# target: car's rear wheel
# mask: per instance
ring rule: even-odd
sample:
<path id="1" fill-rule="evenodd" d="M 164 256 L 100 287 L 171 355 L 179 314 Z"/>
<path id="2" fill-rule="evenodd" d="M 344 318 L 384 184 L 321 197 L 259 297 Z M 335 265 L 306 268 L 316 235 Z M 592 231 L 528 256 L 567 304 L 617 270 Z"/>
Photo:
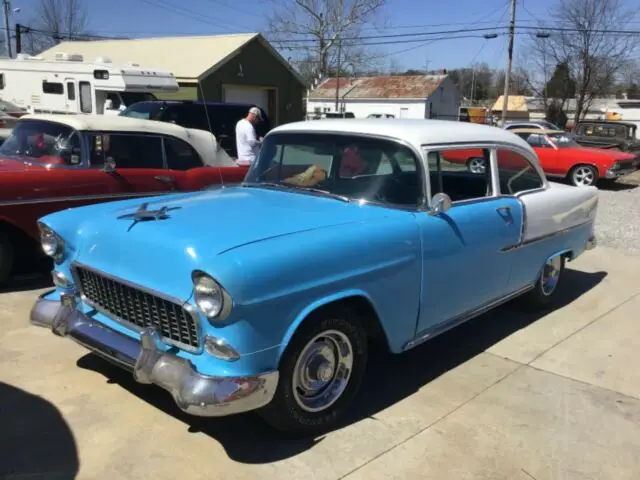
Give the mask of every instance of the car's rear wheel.
<path id="1" fill-rule="evenodd" d="M 527 306 L 534 309 L 543 308 L 547 306 L 552 300 L 557 291 L 563 277 L 566 259 L 561 255 L 557 255 L 547 260 L 542 269 L 534 288 L 525 294 L 524 299 Z"/>
<path id="2" fill-rule="evenodd" d="M 598 173 L 596 169 L 592 166 L 588 165 L 575 165 L 569 173 L 569 179 L 572 185 L 580 187 L 585 186 L 591 186 L 595 185 L 598 179 Z"/>
<path id="3" fill-rule="evenodd" d="M 268 405 L 258 412 L 270 425 L 284 433 L 297 436 L 309 436 L 322 433 L 334 427 L 349 408 L 358 392 L 364 375 L 368 355 L 367 336 L 360 321 L 351 310 L 342 308 L 329 308 L 306 320 L 295 334 L 284 353 L 279 366 L 279 383 L 273 399 Z"/>
<path id="4" fill-rule="evenodd" d="M 486 162 L 484 158 L 476 157 L 472 157 L 467 162 L 467 168 L 469 172 L 477 174 L 484 174 L 486 170 Z"/>
<path id="5" fill-rule="evenodd" d="M 9 237 L 5 232 L 0 232 L 0 286 L 7 281 L 13 268 L 14 258 L 14 250 Z"/>

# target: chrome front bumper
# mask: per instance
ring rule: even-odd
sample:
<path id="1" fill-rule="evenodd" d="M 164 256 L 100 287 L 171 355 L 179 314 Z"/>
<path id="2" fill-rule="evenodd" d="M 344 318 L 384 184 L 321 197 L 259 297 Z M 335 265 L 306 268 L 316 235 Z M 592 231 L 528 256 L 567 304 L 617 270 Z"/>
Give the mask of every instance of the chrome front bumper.
<path id="1" fill-rule="evenodd" d="M 47 292 L 39 297 L 30 313 L 31 324 L 51 329 L 57 335 L 70 338 L 107 360 L 132 372 L 137 382 L 148 384 L 154 384 L 168 391 L 180 409 L 189 414 L 200 416 L 224 416 L 253 410 L 268 404 L 273 397 L 278 383 L 278 371 L 273 371 L 250 377 L 214 377 L 197 373 L 190 361 L 161 350 L 162 344 L 157 332 L 149 327 L 142 331 L 140 342 L 109 328 L 77 310 L 75 294 L 61 294 L 61 302 L 44 299 Z"/>

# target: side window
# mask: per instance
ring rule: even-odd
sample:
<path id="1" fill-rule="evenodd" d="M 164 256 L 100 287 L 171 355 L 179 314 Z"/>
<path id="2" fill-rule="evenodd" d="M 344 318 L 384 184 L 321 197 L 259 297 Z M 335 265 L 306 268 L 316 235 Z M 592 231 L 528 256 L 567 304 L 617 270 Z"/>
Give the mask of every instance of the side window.
<path id="1" fill-rule="evenodd" d="M 49 82 L 45 80 L 45 81 L 42 82 L 42 89 L 43 93 L 48 94 L 63 94 L 64 90 L 64 87 L 62 83 L 53 82 Z"/>
<path id="2" fill-rule="evenodd" d="M 446 149 L 439 151 L 429 151 L 428 158 L 430 175 L 431 195 L 438 193 L 445 193 L 454 201 L 474 200 L 492 195 L 490 168 L 490 153 L 489 149 L 472 148 L 457 149 Z"/>
<path id="3" fill-rule="evenodd" d="M 193 168 L 202 167 L 203 163 L 198 154 L 189 144 L 176 138 L 164 137 L 164 145 L 168 168 L 171 169 L 185 171 Z"/>
<path id="4" fill-rule="evenodd" d="M 204 110 L 204 106 L 174 105 L 167 108 L 163 115 L 162 120 L 171 123 L 187 128 L 209 130 L 207 126 L 206 115 Z"/>
<path id="5" fill-rule="evenodd" d="M 80 98 L 80 111 L 83 113 L 92 113 L 92 98 L 91 83 L 84 81 L 79 82 Z"/>
<path id="6" fill-rule="evenodd" d="M 161 137 L 155 136 L 136 134 L 103 133 L 94 135 L 90 138 L 91 146 L 91 161 L 92 165 L 103 165 L 106 159 L 114 161 L 117 169 L 136 168 L 141 168 L 160 169 L 164 168 L 162 141 Z"/>
<path id="7" fill-rule="evenodd" d="M 0 74 L 0 90 L 4 89 L 5 87 L 5 79 L 4 74 Z"/>
<path id="8" fill-rule="evenodd" d="M 76 99 L 75 90 L 75 84 L 72 82 L 67 82 L 67 96 L 68 100 L 74 100 Z"/>
<path id="9" fill-rule="evenodd" d="M 543 186 L 543 180 L 538 174 L 529 161 L 522 155 L 509 149 L 499 148 L 497 152 L 498 175 L 500 180 L 501 193 L 514 195 L 524 191 L 540 188 Z"/>
<path id="10" fill-rule="evenodd" d="M 524 139 L 533 147 L 543 147 L 545 144 L 541 135 L 537 134 L 530 134 Z"/>
<path id="11" fill-rule="evenodd" d="M 121 100 L 120 95 L 112 92 L 107 94 L 107 99 L 111 100 L 112 102 L 112 109 L 119 109 L 121 104 Z"/>

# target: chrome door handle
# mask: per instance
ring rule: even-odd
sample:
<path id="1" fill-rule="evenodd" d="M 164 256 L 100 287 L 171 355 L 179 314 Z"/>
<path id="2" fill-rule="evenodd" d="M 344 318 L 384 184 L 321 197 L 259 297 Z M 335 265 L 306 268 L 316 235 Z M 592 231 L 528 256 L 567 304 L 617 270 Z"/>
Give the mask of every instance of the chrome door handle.
<path id="1" fill-rule="evenodd" d="M 175 182 L 175 178 L 170 176 L 162 175 L 157 175 L 159 176 L 155 176 L 154 179 L 160 181 L 173 184 Z"/>
<path id="2" fill-rule="evenodd" d="M 496 212 L 500 215 L 507 224 L 513 224 L 513 217 L 511 211 L 511 207 L 509 206 L 504 206 L 496 208 Z"/>

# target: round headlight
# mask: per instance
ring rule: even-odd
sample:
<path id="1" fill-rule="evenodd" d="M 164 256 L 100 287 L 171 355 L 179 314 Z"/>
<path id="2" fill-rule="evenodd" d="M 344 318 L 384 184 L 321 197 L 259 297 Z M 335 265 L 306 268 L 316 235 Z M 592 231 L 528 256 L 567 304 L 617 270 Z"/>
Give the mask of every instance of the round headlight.
<path id="1" fill-rule="evenodd" d="M 41 226 L 41 242 L 42 248 L 45 254 L 53 258 L 57 261 L 61 260 L 64 248 L 64 243 L 61 237 L 48 227 L 44 226 Z"/>
<path id="2" fill-rule="evenodd" d="M 224 305 L 224 297 L 221 286 L 212 278 L 204 274 L 200 274 L 193 277 L 194 285 L 195 303 L 202 312 L 208 319 L 212 319 L 216 317 L 222 312 Z"/>

